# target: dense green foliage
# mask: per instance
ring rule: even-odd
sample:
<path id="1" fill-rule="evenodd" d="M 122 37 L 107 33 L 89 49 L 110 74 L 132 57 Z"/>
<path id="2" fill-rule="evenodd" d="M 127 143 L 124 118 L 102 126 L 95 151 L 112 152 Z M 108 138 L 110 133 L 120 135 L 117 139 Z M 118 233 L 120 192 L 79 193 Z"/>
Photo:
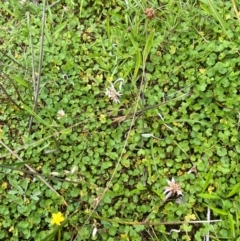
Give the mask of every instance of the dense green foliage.
<path id="1" fill-rule="evenodd" d="M 240 167 L 239 163 L 240 145 L 239 141 L 240 119 L 240 22 L 234 10 L 240 9 L 233 1 L 209 0 L 194 1 L 166 0 L 159 1 L 111 0 L 67 0 L 46 2 L 46 20 L 42 21 L 44 1 L 30 1 L 10 0 L 0 2 L 0 64 L 1 92 L 0 119 L 1 162 L 0 183 L 0 240 L 11 240 L 80 240 L 202 240 L 207 236 L 215 240 L 240 240 L 239 222 L 240 208 Z M 172 177 L 179 183 L 184 197 L 173 195 L 165 201 L 164 188 Z M 33 80 L 38 78 L 41 69 L 41 74 L 38 107 L 34 114 L 33 110 L 35 88 Z M 118 103 L 112 102 L 104 92 L 112 85 L 121 93 Z M 61 212 L 66 219 L 59 228 L 51 224 L 51 214 Z M 41 30 L 44 21 L 44 44 L 41 50 Z M 49 186 L 39 179 L 34 170 L 46 180 Z M 214 222 L 194 223 L 202 220 L 222 220 Z M 33 115 L 33 124 L 29 131 L 29 119 Z M 41 52 L 43 56 L 42 67 L 39 56 Z M 150 7 L 156 12 L 148 15 Z M 177 223 L 180 221 L 195 221 L 187 223 Z M 94 228 L 98 233 L 92 235 Z"/>

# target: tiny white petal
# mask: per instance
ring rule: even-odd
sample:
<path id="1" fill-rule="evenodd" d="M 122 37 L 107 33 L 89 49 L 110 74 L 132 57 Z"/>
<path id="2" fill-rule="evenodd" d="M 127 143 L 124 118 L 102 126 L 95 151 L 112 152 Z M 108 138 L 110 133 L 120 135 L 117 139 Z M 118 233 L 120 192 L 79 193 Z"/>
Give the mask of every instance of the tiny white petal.
<path id="1" fill-rule="evenodd" d="M 171 229 L 170 231 L 170 235 L 172 232 L 177 232 L 177 233 L 181 232 L 181 230 Z"/>
<path id="2" fill-rule="evenodd" d="M 172 196 L 172 192 L 170 192 L 165 196 L 165 200 L 166 200 L 170 197 Z"/>
<path id="3" fill-rule="evenodd" d="M 171 183 L 171 181 L 169 180 L 167 180 L 168 185 L 172 184 Z"/>
<path id="4" fill-rule="evenodd" d="M 98 231 L 96 227 L 95 226 L 92 232 L 92 237 L 95 237 L 97 232 Z"/>
<path id="5" fill-rule="evenodd" d="M 153 137 L 153 134 L 149 133 L 144 133 L 146 134 L 141 134 L 143 138 L 144 137 L 146 138 Z"/>
<path id="6" fill-rule="evenodd" d="M 76 171 L 77 167 L 77 166 L 74 165 L 71 170 L 71 173 L 74 173 Z"/>
<path id="7" fill-rule="evenodd" d="M 54 176 L 56 176 L 61 175 L 57 172 L 51 172 L 50 174 Z"/>

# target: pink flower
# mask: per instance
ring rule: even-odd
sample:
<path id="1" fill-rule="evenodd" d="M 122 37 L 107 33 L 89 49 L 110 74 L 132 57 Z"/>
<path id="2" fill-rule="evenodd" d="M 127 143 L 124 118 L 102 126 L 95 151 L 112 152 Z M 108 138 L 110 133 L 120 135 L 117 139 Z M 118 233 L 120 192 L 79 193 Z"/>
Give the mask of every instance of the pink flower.
<path id="1" fill-rule="evenodd" d="M 111 86 L 106 89 L 105 95 L 109 97 L 108 98 L 112 100 L 112 101 L 116 103 L 120 103 L 119 97 L 122 95 L 120 92 L 117 92 L 113 84 L 111 84 Z"/>
<path id="2" fill-rule="evenodd" d="M 169 180 L 167 180 L 168 184 L 168 186 L 163 188 L 165 189 L 165 190 L 163 194 L 166 195 L 165 200 L 166 200 L 173 195 L 178 195 L 176 196 L 182 195 L 183 197 L 183 194 L 181 190 L 180 184 L 175 182 L 174 178 L 173 177 L 171 181 Z"/>

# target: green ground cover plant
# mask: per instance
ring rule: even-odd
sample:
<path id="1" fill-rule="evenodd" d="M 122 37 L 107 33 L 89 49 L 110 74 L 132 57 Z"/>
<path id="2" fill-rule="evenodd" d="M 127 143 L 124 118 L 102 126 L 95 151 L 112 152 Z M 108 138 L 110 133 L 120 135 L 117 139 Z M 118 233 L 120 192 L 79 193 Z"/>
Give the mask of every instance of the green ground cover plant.
<path id="1" fill-rule="evenodd" d="M 240 208 L 240 166 L 239 162 L 240 146 L 240 84 L 239 80 L 240 70 L 240 6 L 237 1 L 207 0 L 150 0 L 105 0 L 77 0 L 39 1 L 9 0 L 0 2 L 0 202 L 0 240 L 72 241 L 89 240 L 159 240 L 163 241 L 218 240 L 240 240 L 239 222 Z"/>

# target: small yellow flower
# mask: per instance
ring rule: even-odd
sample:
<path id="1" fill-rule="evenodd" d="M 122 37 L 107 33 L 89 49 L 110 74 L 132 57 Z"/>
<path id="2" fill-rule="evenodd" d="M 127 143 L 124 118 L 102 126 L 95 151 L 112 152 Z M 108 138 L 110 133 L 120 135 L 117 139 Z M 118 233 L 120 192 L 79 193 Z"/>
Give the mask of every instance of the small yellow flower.
<path id="1" fill-rule="evenodd" d="M 7 182 L 3 182 L 1 186 L 2 186 L 2 189 L 6 189 L 8 185 Z"/>
<path id="2" fill-rule="evenodd" d="M 213 194 L 212 193 L 215 188 L 213 186 L 209 186 L 208 189 L 209 194 Z"/>
<path id="3" fill-rule="evenodd" d="M 113 81 L 113 76 L 108 76 L 107 79 L 110 83 L 111 82 Z"/>
<path id="4" fill-rule="evenodd" d="M 11 232 L 15 229 L 14 228 L 12 225 L 9 229 L 9 232 Z"/>
<path id="5" fill-rule="evenodd" d="M 103 75 L 101 74 L 97 74 L 96 76 L 96 80 L 100 82 L 102 82 L 103 78 Z"/>
<path id="6" fill-rule="evenodd" d="M 60 224 L 63 220 L 64 222 L 64 217 L 62 213 L 60 212 L 56 213 L 53 213 L 52 216 L 51 224 L 61 225 Z"/>
<path id="7" fill-rule="evenodd" d="M 191 220 L 196 220 L 196 216 L 193 214 L 189 214 L 187 215 L 186 215 L 184 219 L 186 220 L 184 221 L 188 221 L 187 222 Z"/>
<path id="8" fill-rule="evenodd" d="M 100 115 L 99 119 L 101 123 L 106 123 L 106 115 L 104 114 L 100 114 Z"/>
<path id="9" fill-rule="evenodd" d="M 182 239 L 186 240 L 187 241 L 191 241 L 191 239 L 188 235 L 184 235 L 183 237 L 182 235 Z"/>
<path id="10" fill-rule="evenodd" d="M 121 235 L 121 239 L 123 239 L 127 241 L 129 241 L 130 240 L 127 234 L 121 234 L 120 237 Z"/>

